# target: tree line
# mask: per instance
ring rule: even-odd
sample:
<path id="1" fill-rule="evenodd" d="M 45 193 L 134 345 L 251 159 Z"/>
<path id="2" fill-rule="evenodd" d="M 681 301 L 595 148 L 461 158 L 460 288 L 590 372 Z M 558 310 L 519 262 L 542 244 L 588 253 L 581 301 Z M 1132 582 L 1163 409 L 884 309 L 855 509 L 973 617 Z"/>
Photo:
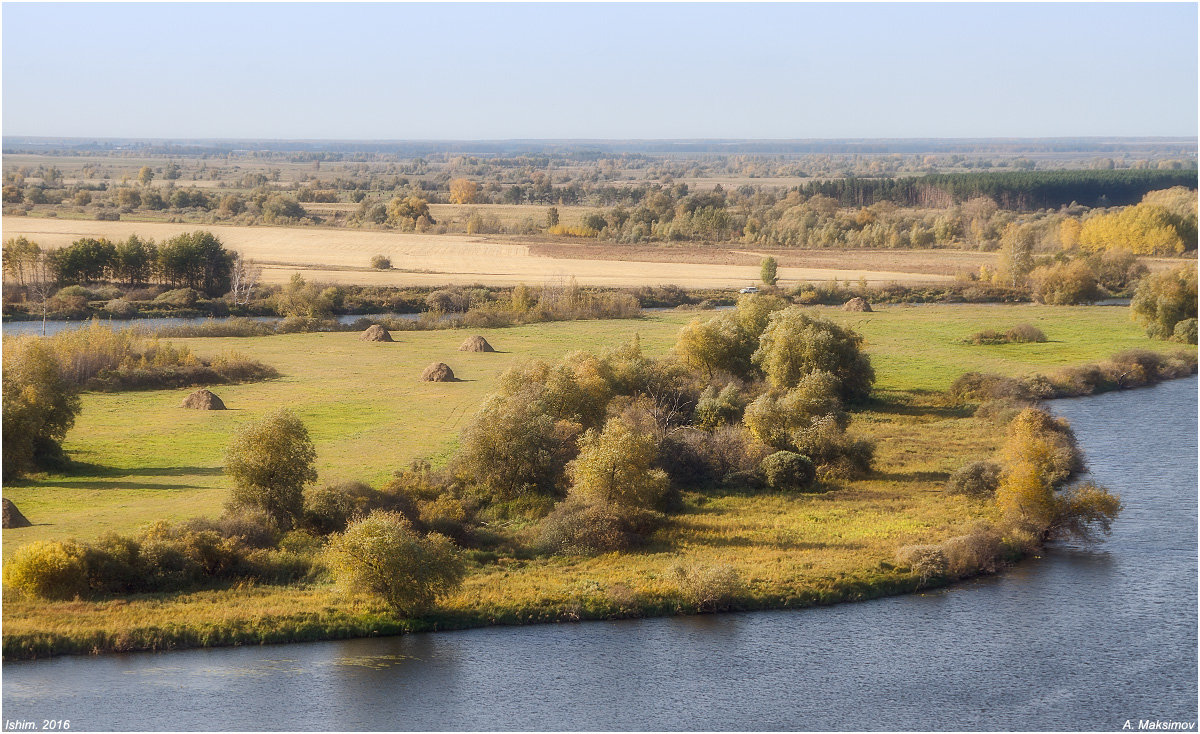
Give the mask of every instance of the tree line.
<path id="1" fill-rule="evenodd" d="M 1150 191 L 1178 186 L 1196 188 L 1197 170 L 1114 169 L 1110 170 L 1074 170 L 953 173 L 900 178 L 848 178 L 805 184 L 797 189 L 801 194 L 829 196 L 844 206 L 867 206 L 884 200 L 901 206 L 916 207 L 963 202 L 975 197 L 988 196 L 1003 208 L 1024 211 L 1039 209 L 1054 209 L 1076 203 L 1092 206 L 1122 206 L 1135 204 Z"/>
<path id="2" fill-rule="evenodd" d="M 34 280 L 47 279 L 55 285 L 73 285 L 105 281 L 120 282 L 133 286 L 156 282 L 176 288 L 190 288 L 213 298 L 229 292 L 237 254 L 227 251 L 217 237 L 203 230 L 175 236 L 159 244 L 134 235 L 115 243 L 103 238 L 82 238 L 65 247 L 46 250 L 23 236 L 6 241 L 3 247 L 3 267 L 5 275 L 19 286 L 35 285 Z"/>

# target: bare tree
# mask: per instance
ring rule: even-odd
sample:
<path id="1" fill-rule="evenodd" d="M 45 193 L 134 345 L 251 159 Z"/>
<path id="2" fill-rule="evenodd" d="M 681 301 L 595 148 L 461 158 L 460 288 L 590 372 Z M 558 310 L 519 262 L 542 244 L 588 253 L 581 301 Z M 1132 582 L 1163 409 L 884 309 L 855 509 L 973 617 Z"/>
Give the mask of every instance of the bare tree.
<path id="1" fill-rule="evenodd" d="M 35 258 L 29 263 L 27 273 L 27 283 L 29 295 L 41 304 L 43 314 L 42 335 L 46 336 L 46 326 L 48 310 L 48 302 L 57 288 L 57 277 L 47 252 L 39 252 Z"/>
<path id="2" fill-rule="evenodd" d="M 257 285 L 262 275 L 262 267 L 246 260 L 240 252 L 235 255 L 231 275 L 231 294 L 235 305 L 247 305 L 250 301 L 253 290 Z"/>

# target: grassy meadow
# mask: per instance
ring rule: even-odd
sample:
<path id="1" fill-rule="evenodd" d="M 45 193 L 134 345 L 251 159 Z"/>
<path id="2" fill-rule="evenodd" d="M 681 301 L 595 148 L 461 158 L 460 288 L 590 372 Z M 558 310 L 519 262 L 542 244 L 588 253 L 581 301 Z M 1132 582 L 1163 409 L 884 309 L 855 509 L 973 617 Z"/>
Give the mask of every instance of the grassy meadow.
<path id="1" fill-rule="evenodd" d="M 736 608 L 800 606 L 914 590 L 918 581 L 892 567 L 898 546 L 942 541 L 991 516 L 991 507 L 943 492 L 943 483 L 953 469 L 994 452 L 1003 433 L 947 402 L 941 394 L 962 372 L 977 370 L 1019 375 L 1097 361 L 1129 347 L 1174 352 L 1179 346 L 1147 339 L 1124 307 L 954 306 L 885 306 L 872 313 L 848 313 L 831 307 L 812 310 L 862 332 L 876 371 L 876 401 L 855 415 L 850 430 L 878 440 L 875 472 L 868 479 L 844 482 L 822 495 L 686 491 L 684 509 L 640 551 L 583 557 L 478 557 L 462 589 L 444 602 L 440 613 L 424 621 L 390 620 L 369 602 L 343 598 L 327 583 L 288 587 L 258 586 L 94 601 L 44 602 L 7 595 L 3 610 L 5 656 L 294 640 L 381 634 L 409 629 L 691 612 L 680 596 L 673 569 L 729 564 L 737 568 L 747 584 Z M 9 484 L 3 489 L 35 526 L 3 533 L 4 551 L 38 539 L 93 538 L 106 531 L 129 531 L 154 520 L 219 515 L 228 489 L 222 473 L 223 453 L 235 428 L 279 406 L 289 406 L 306 424 L 317 448 L 320 481 L 360 480 L 379 485 L 395 470 L 420 457 L 442 464 L 454 449 L 458 432 L 507 366 L 532 357 L 554 360 L 575 349 L 603 351 L 639 334 L 644 352 L 654 356 L 668 352 L 681 326 L 699 314 L 668 312 L 625 321 L 558 322 L 487 331 L 497 354 L 457 352 L 463 331 L 396 332 L 396 343 L 362 343 L 354 333 L 318 333 L 246 338 L 180 340 L 203 356 L 232 348 L 279 369 L 280 379 L 215 389 L 230 409 L 222 413 L 180 409 L 186 389 L 83 395 L 83 410 L 64 447 L 81 466 L 71 474 Z M 963 342 L 973 332 L 1005 328 L 1030 322 L 1047 333 L 1048 342 L 981 346 Z M 432 361 L 448 362 L 461 382 L 422 383 L 419 372 Z"/>

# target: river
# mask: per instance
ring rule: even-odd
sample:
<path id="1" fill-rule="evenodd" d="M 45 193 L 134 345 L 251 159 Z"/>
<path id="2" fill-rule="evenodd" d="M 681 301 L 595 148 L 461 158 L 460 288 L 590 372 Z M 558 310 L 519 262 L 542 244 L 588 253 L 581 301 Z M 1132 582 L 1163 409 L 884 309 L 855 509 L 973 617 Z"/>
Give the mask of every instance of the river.
<path id="1" fill-rule="evenodd" d="M 1127 720 L 1197 720 L 1197 379 L 1190 378 L 1139 390 L 1053 402 L 1054 411 L 1071 419 L 1097 481 L 1121 492 L 1126 508 L 1108 541 L 1095 546 L 1059 545 L 1005 573 L 929 593 L 807 610 L 476 630 L 340 642 L 57 659 L 3 665 L 3 713 L 7 720 L 71 719 L 71 729 L 336 730 L 1120 730 Z"/>

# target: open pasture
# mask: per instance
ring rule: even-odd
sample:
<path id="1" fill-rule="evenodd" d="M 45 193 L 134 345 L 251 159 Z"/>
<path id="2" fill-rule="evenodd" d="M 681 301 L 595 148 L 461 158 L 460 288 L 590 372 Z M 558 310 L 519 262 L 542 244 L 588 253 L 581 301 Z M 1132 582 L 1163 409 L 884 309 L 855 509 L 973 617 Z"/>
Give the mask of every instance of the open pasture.
<path id="1" fill-rule="evenodd" d="M 1017 375 L 1064 365 L 1098 361 L 1125 347 L 1172 350 L 1177 346 L 1147 340 L 1123 308 L 1011 306 L 889 307 L 867 315 L 826 308 L 813 310 L 862 331 L 879 378 L 875 403 L 855 413 L 851 430 L 877 440 L 875 471 L 868 479 L 840 483 L 827 494 L 685 492 L 685 508 L 641 551 L 588 557 L 508 558 L 474 564 L 462 588 L 443 601 L 437 625 L 461 626 L 675 613 L 673 568 L 732 564 L 746 581 L 740 608 L 791 607 L 912 591 L 914 581 L 891 570 L 897 547 L 961 536 L 976 520 L 994 521 L 992 505 L 945 493 L 942 482 L 959 465 L 991 455 L 1003 437 L 995 428 L 935 395 L 966 370 L 982 369 Z M 505 367 L 527 357 L 555 360 L 573 349 L 605 350 L 639 334 L 646 354 L 664 354 L 687 319 L 711 314 L 668 313 L 636 320 L 538 324 L 485 332 L 500 353 L 457 353 L 465 331 L 396 332 L 396 343 L 363 343 L 353 333 L 186 340 L 202 354 L 232 347 L 278 367 L 280 380 L 217 389 L 232 411 L 200 413 L 177 408 L 187 390 L 85 395 L 83 411 L 65 446 L 83 465 L 73 472 L 5 486 L 3 494 L 16 502 L 35 526 L 3 533 L 5 551 L 36 539 L 93 538 L 105 531 L 131 532 L 148 521 L 218 515 L 227 494 L 222 455 L 235 427 L 281 405 L 292 408 L 306 424 L 316 444 L 320 481 L 361 480 L 379 484 L 395 469 L 424 456 L 439 464 L 453 451 L 458 432 Z M 431 628 L 388 619 L 370 602 L 344 598 L 328 582 L 287 586 L 242 585 L 235 588 L 90 601 L 49 602 L 22 598 L 5 599 L 5 636 L 14 646 L 79 652 L 361 636 Z M 1050 338 L 1047 343 L 974 346 L 962 341 L 973 332 L 1024 322 L 1040 325 Z M 448 361 L 463 382 L 419 383 L 419 370 L 433 360 Z"/>
<path id="2" fill-rule="evenodd" d="M 466 331 L 394 332 L 395 344 L 360 342 L 356 333 L 294 334 L 268 337 L 179 340 L 206 357 L 231 348 L 278 368 L 283 377 L 271 381 L 213 388 L 232 410 L 221 412 L 188 411 L 178 405 L 190 390 L 84 394 L 84 409 L 64 446 L 83 467 L 72 474 L 7 485 L 3 490 L 35 523 L 35 527 L 3 534 L 5 547 L 41 538 L 92 537 L 106 530 L 130 530 L 153 519 L 219 514 L 227 483 L 221 473 L 224 449 L 236 427 L 282 405 L 293 409 L 309 427 L 318 451 L 320 481 L 360 480 L 380 484 L 395 470 L 420 457 L 442 463 L 454 448 L 457 434 L 502 371 L 516 361 L 533 358 L 556 360 L 573 349 L 600 351 L 623 344 L 637 332 L 648 355 L 666 354 L 683 324 L 693 318 L 709 318 L 711 313 L 667 312 L 636 320 L 565 322 L 521 326 L 484 332 L 498 354 L 457 352 Z M 877 393 L 905 403 L 924 393 L 942 391 L 961 373 L 974 369 L 1016 375 L 1099 360 L 1128 347 L 1171 350 L 1177 346 L 1147 340 L 1123 307 L 959 306 L 886 306 L 872 313 L 848 313 L 832 307 L 812 310 L 861 331 L 878 376 Z M 1050 337 L 1045 344 L 965 345 L 963 339 L 982 329 L 1010 327 L 1025 321 L 1039 327 Z M 435 361 L 447 362 L 462 382 L 421 383 L 420 370 Z M 954 469 L 955 452 L 932 459 L 942 472 Z M 862 416 L 863 422 L 891 424 L 887 412 Z M 899 449 L 885 444 L 882 457 Z"/>

